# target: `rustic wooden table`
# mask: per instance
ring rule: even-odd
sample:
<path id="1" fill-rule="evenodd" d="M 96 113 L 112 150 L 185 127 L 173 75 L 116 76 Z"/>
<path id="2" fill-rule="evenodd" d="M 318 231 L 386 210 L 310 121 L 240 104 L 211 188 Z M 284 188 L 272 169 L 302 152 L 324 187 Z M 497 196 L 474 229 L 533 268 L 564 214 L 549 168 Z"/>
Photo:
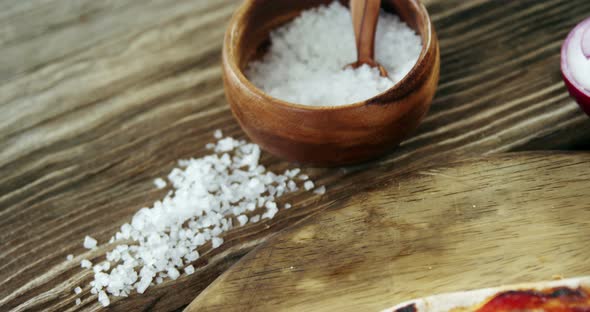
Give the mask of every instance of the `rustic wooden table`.
<path id="1" fill-rule="evenodd" d="M 81 258 L 98 259 L 107 249 L 88 251 L 81 246 L 84 235 L 91 235 L 104 242 L 140 208 L 150 204 L 165 193 L 152 187 L 153 178 L 165 175 L 181 158 L 202 155 L 214 129 L 221 128 L 227 134 L 244 138 L 223 96 L 220 66 L 220 52 L 224 27 L 239 1 L 171 0 L 136 1 L 0 0 L 0 311 L 100 309 L 95 297 L 85 292 L 83 304 L 74 307 L 72 287 L 89 283 L 90 272 L 79 268 Z M 280 212 L 273 220 L 233 230 L 226 236 L 224 245 L 198 259 L 196 274 L 150 288 L 146 294 L 113 301 L 110 309 L 117 311 L 145 310 L 166 311 L 182 309 L 225 270 L 269 236 L 319 211 L 340 206 L 348 197 L 395 177 L 395 170 L 412 164 L 441 162 L 459 155 L 482 155 L 512 151 L 560 149 L 581 151 L 590 147 L 590 121 L 567 95 L 559 74 L 559 50 L 563 39 L 574 24 L 590 14 L 589 0 L 504 1 L 486 0 L 431 0 L 426 2 L 440 37 L 442 61 L 440 86 L 430 113 L 413 137 L 385 158 L 366 164 L 342 169 L 306 169 L 314 179 L 328 186 L 328 193 L 320 198 L 297 193 L 285 199 L 297 208 Z M 269 168 L 278 170 L 293 166 L 266 154 L 262 160 Z M 76 254 L 75 261 L 65 262 L 66 254 Z"/>

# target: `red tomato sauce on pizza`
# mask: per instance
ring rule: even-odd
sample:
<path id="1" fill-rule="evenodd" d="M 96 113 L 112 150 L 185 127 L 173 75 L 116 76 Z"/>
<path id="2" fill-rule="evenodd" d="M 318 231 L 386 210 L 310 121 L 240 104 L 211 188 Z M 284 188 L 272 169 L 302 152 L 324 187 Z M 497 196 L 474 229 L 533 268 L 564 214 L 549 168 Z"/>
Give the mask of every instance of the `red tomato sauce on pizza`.
<path id="1" fill-rule="evenodd" d="M 520 311 L 568 312 L 590 312 L 590 295 L 588 291 L 582 288 L 572 289 L 565 287 L 558 287 L 540 291 L 534 290 L 523 290 L 507 291 L 497 294 L 493 297 L 479 309 L 475 310 L 477 312 L 497 312 Z"/>
<path id="2" fill-rule="evenodd" d="M 458 307 L 450 310 L 454 312 L 463 312 L 467 311 L 472 312 L 590 312 L 590 292 L 588 288 L 581 287 L 574 289 L 566 287 L 557 287 L 541 290 L 512 290 L 500 292 L 491 297 L 483 303 L 474 307 Z M 419 312 L 414 303 L 398 309 L 394 312 Z"/>

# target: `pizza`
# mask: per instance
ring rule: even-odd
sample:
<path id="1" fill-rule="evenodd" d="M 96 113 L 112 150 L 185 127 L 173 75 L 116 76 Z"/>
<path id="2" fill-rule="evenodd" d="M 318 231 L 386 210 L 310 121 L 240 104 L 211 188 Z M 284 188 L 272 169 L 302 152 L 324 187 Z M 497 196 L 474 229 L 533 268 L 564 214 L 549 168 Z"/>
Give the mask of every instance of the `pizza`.
<path id="1" fill-rule="evenodd" d="M 386 310 L 383 312 L 528 312 L 590 312 L 590 276 L 556 281 L 516 285 L 444 294 L 408 301 Z"/>

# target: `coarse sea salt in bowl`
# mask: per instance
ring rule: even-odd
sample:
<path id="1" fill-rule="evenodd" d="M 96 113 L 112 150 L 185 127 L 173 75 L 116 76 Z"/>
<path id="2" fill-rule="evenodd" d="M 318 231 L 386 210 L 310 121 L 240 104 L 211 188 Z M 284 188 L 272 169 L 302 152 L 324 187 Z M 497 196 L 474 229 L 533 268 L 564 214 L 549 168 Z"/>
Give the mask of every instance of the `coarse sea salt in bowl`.
<path id="1" fill-rule="evenodd" d="M 248 78 L 247 73 L 252 62 L 263 58 L 271 43 L 271 32 L 292 21 L 304 11 L 321 6 L 335 5 L 332 0 L 246 0 L 235 13 L 230 22 L 224 39 L 223 56 L 223 75 L 226 96 L 234 115 L 247 135 L 264 149 L 287 160 L 324 166 L 332 166 L 355 163 L 378 157 L 396 146 L 416 128 L 427 113 L 435 93 L 439 77 L 440 57 L 438 40 L 426 8 L 417 0 L 382 0 L 382 9 L 397 16 L 419 35 L 421 48 L 415 64 L 391 86 L 366 99 L 343 105 L 317 103 L 305 105 L 282 100 L 265 92 Z M 339 30 L 344 34 L 341 39 L 352 38 L 352 27 Z M 309 85 L 309 92 L 318 92 L 327 85 Z M 272 77 L 289 79 L 287 73 L 275 72 Z M 380 58 L 377 50 L 377 61 L 386 64 Z M 305 89 L 296 89 L 294 93 L 305 92 Z M 286 67 L 277 70 L 298 70 Z M 341 91 L 355 94 L 346 88 Z M 397 73 L 388 69 L 390 76 Z M 369 70 L 359 75 L 369 75 Z M 314 29 L 320 33 L 326 29 Z M 344 65 L 352 60 L 343 60 Z M 337 83 L 328 87 L 338 87 Z"/>

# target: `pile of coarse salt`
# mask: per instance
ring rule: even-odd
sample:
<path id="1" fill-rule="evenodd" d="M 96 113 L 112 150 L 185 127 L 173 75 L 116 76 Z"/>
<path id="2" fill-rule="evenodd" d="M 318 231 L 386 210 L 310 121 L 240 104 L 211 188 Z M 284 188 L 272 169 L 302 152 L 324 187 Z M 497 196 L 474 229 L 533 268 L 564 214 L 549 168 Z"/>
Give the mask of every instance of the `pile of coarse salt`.
<path id="1" fill-rule="evenodd" d="M 379 17 L 375 41 L 375 58 L 388 72 L 389 78 L 381 77 L 377 69 L 364 66 L 354 69 L 344 67 L 356 60 L 356 49 L 350 11 L 337 1 L 330 5 L 318 7 L 305 11 L 291 22 L 271 32 L 271 45 L 267 54 L 259 61 L 251 62 L 246 71 L 247 77 L 258 87 L 273 97 L 294 103 L 315 106 L 333 106 L 350 104 L 370 98 L 387 90 L 406 75 L 416 63 L 422 48 L 421 38 L 395 15 L 382 12 Z"/>
<path id="2" fill-rule="evenodd" d="M 179 161 L 179 167 L 172 170 L 167 178 L 173 189 L 161 200 L 156 201 L 151 208 L 142 208 L 133 217 L 131 223 L 125 223 L 110 241 L 119 245 L 106 254 L 107 261 L 94 265 L 87 259 L 82 260 L 81 267 L 94 270 L 94 280 L 90 282 L 91 293 L 98 294 L 98 300 L 104 307 L 110 304 L 109 295 L 126 296 L 135 290 L 141 294 L 151 285 L 162 283 L 167 278 L 175 280 L 183 273 L 190 275 L 196 271 L 191 263 L 200 258 L 197 248 L 211 242 L 211 248 L 218 248 L 223 242 L 222 234 L 233 227 L 258 222 L 263 219 L 272 219 L 280 209 L 276 200 L 285 194 L 299 190 L 296 180 L 305 184 L 305 190 L 311 191 L 315 187 L 306 175 L 300 174 L 300 169 L 287 170 L 282 174 L 276 174 L 265 169 L 259 162 L 261 152 L 259 146 L 228 137 L 222 138 L 221 131 L 215 131 L 218 143 L 206 145 L 215 153 L 199 158 Z M 84 241 L 84 248 L 93 249 L 97 247 L 97 241 L 88 235 Z M 166 187 L 166 181 L 157 178 L 154 182 L 158 188 Z M 324 194 L 325 186 L 314 189 L 315 194 Z M 77 286 L 74 290 L 77 296 L 83 291 Z M 292 206 L 285 203 L 284 208 L 288 209 Z M 72 255 L 68 255 L 68 260 L 74 259 Z M 79 297 L 75 302 L 80 305 Z"/>

